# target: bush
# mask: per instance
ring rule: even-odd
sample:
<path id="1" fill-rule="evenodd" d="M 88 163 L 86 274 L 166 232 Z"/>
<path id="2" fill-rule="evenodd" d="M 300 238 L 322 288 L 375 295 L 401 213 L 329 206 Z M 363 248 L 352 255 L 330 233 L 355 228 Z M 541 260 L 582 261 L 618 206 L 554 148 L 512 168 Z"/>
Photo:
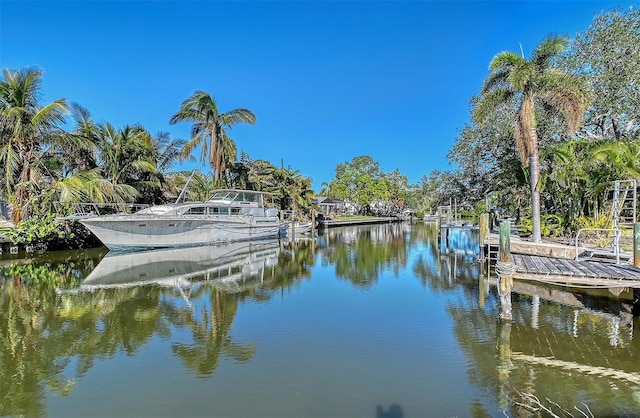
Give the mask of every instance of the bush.
<path id="1" fill-rule="evenodd" d="M 606 216 L 601 216 L 596 219 L 590 217 L 582 216 L 576 220 L 574 228 L 576 232 L 580 229 L 587 229 L 585 228 L 594 229 L 610 229 L 613 227 L 613 223 L 612 219 Z"/>
<path id="2" fill-rule="evenodd" d="M 554 237 L 562 235 L 564 231 L 563 222 L 561 216 L 553 214 L 541 216 L 541 235 L 548 237 Z M 529 233 L 529 234 L 533 232 L 533 223 L 532 218 L 528 217 L 522 217 L 521 220 L 521 227 L 523 231 Z"/>
<path id="3" fill-rule="evenodd" d="M 50 250 L 55 249 L 65 249 L 94 247 L 100 245 L 94 236 L 83 226 L 76 221 L 65 221 L 61 222 L 55 219 L 55 215 L 52 214 L 41 217 L 35 217 L 28 220 L 18 222 L 15 228 L 7 231 L 6 235 L 14 245 L 29 246 L 36 246 Z"/>

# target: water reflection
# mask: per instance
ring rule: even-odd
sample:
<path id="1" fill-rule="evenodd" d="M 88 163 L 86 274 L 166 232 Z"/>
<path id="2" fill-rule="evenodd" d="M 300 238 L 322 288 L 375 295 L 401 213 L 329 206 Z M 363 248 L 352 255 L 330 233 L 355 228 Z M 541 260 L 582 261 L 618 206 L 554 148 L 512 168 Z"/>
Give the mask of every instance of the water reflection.
<path id="1" fill-rule="evenodd" d="M 334 265 L 336 277 L 346 280 L 357 287 L 366 289 L 372 287 L 378 280 L 382 272 L 389 270 L 397 274 L 407 266 L 409 245 L 405 236 L 407 224 L 401 223 L 394 224 L 367 225 L 356 228 L 350 227 L 340 227 L 327 230 L 319 237 L 321 247 L 327 249 L 323 255 L 322 262 L 326 265 Z"/>
<path id="2" fill-rule="evenodd" d="M 280 248 L 278 241 L 264 241 L 233 243 L 225 245 L 209 246 L 190 248 L 165 249 L 143 252 L 109 253 L 82 282 L 77 291 L 93 290 L 102 288 L 152 285 L 185 288 L 200 280 L 215 281 L 215 286 L 224 288 L 228 291 L 239 291 L 248 286 L 247 279 L 262 279 L 261 273 L 266 269 L 277 265 Z"/>
<path id="3" fill-rule="evenodd" d="M 171 350 L 183 363 L 186 368 L 203 377 L 209 376 L 216 367 L 221 354 L 240 362 L 248 361 L 256 352 L 255 344 L 236 344 L 228 335 L 240 301 L 255 296 L 258 301 L 267 300 L 278 284 L 269 285 L 276 277 L 280 244 L 277 240 L 221 246 L 106 255 L 102 251 L 77 262 L 74 252 L 68 258 L 47 256 L 6 261 L 2 267 L 2 293 L 0 299 L 0 342 L 3 346 L 0 363 L 0 415 L 46 415 L 42 399 L 48 391 L 68 396 L 78 380 L 92 368 L 96 360 L 111 358 L 120 352 L 132 357 L 157 334 L 168 339 L 182 328 L 191 331 L 191 340 L 171 343 Z M 62 285 L 82 281 L 79 286 L 69 289 Z M 31 284 L 35 273 L 40 280 L 38 285 Z"/>
<path id="4" fill-rule="evenodd" d="M 630 313 L 630 292 L 617 296 L 515 281 L 513 292 L 513 322 L 498 322 L 499 300 L 492 277 L 477 258 L 477 231 L 461 229 L 450 235 L 447 248 L 441 248 L 435 224 L 376 225 L 328 229 L 315 238 L 257 242 L 208 247 L 106 255 L 104 251 L 49 254 L 36 258 L 3 260 L 0 264 L 0 345 L 0 415 L 51 415 L 51 398 L 74 398 L 76 407 L 88 376 L 124 356 L 144 365 L 150 349 L 167 353 L 187 378 L 180 381 L 186 392 L 201 390 L 206 394 L 183 414 L 244 415 L 298 416 L 311 410 L 320 416 L 375 414 L 379 416 L 500 416 L 535 416 L 524 405 L 533 397 L 554 402 L 569 410 L 586 403 L 595 416 L 634 415 L 640 408 L 640 342 Z M 133 385 L 154 384 L 146 380 L 153 372 L 141 365 Z M 238 374 L 247 387 L 234 392 L 226 382 Z M 141 403 L 161 402 L 168 392 L 156 391 Z M 349 384 L 349 398 L 337 389 L 344 380 Z M 129 415 L 150 415 L 143 409 L 129 410 Z M 59 410 L 77 416 L 71 405 Z M 256 321 L 271 314 L 272 324 Z M 280 397 L 273 394 L 279 388 L 289 388 Z M 241 316 L 251 309 L 261 316 Z M 277 387 L 264 387 L 277 378 Z M 236 333 L 240 323 L 244 333 Z"/>

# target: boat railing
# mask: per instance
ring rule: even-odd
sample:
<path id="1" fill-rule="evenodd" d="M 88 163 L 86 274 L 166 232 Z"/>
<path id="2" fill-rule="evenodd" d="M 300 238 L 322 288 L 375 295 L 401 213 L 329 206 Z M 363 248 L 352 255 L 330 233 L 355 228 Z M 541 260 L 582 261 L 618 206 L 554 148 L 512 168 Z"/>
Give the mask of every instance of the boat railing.
<path id="1" fill-rule="evenodd" d="M 149 207 L 149 204 L 122 203 L 99 203 L 81 202 L 77 203 L 59 202 L 55 202 L 54 207 L 61 218 L 82 218 L 107 215 L 112 214 L 129 214 L 134 213 Z"/>

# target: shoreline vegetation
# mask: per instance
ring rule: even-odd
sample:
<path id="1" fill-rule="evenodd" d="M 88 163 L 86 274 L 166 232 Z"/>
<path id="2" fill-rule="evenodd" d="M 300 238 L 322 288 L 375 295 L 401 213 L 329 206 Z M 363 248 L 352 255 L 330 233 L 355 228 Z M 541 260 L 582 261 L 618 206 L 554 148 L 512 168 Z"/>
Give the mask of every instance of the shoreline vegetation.
<path id="1" fill-rule="evenodd" d="M 313 211 L 323 213 L 315 198 L 327 197 L 343 203 L 340 215 L 373 216 L 394 216 L 409 208 L 420 217 L 454 201 L 461 216 L 473 216 L 495 209 L 518 220 L 535 242 L 543 236 L 569 236 L 581 228 L 611 228 L 624 209 L 613 205 L 613 181 L 640 178 L 640 108 L 637 95 L 640 90 L 640 10 L 611 10 L 596 15 L 591 25 L 573 39 L 552 35 L 542 40 L 527 56 L 523 52 L 499 52 L 490 62 L 489 71 L 476 96 L 470 98 L 470 114 L 447 157 L 454 168 L 449 171 L 435 170 L 424 176 L 418 184 L 410 184 L 399 168 L 387 173 L 366 153 L 336 166 L 334 178 L 314 192 L 311 179 L 292 167 L 252 158 L 228 134 L 236 124 L 255 125 L 260 117 L 245 107 L 224 111 L 209 93 L 197 90 L 176 107 L 176 114 L 167 115 L 167 124 L 190 123 L 192 138 L 174 138 L 167 132 L 154 133 L 134 122 L 117 128 L 108 122 L 97 123 L 89 110 L 64 98 L 41 104 L 43 73 L 39 68 L 3 69 L 0 88 L 0 214 L 16 226 L 0 231 L 11 243 L 52 248 L 70 248 L 91 244 L 76 225 L 56 223 L 53 217 L 71 214 L 55 212 L 55 204 L 76 202 L 158 204 L 174 201 L 191 176 L 185 199 L 204 201 L 215 188 L 240 188 L 273 193 L 275 207 L 309 219 Z M 177 165 L 198 159 L 208 172 L 173 171 Z M 627 184 L 622 192 L 626 199 L 633 190 Z"/>

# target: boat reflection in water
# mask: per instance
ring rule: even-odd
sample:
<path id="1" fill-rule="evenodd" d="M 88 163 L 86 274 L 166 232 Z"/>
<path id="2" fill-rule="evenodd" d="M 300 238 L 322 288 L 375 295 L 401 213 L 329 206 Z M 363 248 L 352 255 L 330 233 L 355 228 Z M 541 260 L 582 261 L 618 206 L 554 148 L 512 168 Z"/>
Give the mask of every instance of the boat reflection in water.
<path id="1" fill-rule="evenodd" d="M 278 240 L 262 240 L 249 242 L 238 242 L 221 245 L 164 249 L 140 252 L 118 253 L 108 253 L 75 291 L 90 291 L 100 289 L 151 285 L 166 287 L 189 287 L 192 283 L 200 281 L 214 281 L 215 285 L 229 292 L 240 291 L 247 280 L 259 283 L 266 268 L 277 266 L 280 249 Z"/>

